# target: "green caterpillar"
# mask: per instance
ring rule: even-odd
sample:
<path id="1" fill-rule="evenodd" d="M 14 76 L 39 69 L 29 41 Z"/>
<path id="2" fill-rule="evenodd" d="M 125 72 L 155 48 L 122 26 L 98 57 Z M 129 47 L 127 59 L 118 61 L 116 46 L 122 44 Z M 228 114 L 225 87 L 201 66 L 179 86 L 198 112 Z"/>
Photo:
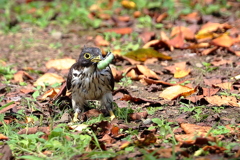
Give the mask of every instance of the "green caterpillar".
<path id="1" fill-rule="evenodd" d="M 114 55 L 110 52 L 108 52 L 108 53 L 102 61 L 101 61 L 97 64 L 97 68 L 101 70 L 106 68 L 112 61 L 114 59 Z"/>

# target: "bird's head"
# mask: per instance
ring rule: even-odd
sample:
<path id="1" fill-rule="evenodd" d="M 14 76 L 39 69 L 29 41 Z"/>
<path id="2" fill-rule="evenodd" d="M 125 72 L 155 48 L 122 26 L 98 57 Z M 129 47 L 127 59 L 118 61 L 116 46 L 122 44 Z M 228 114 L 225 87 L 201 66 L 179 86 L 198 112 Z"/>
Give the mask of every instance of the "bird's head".
<path id="1" fill-rule="evenodd" d="M 97 65 L 97 63 L 103 59 L 101 51 L 99 48 L 91 47 L 84 47 L 79 57 L 78 62 L 82 65 L 80 66 L 88 67 L 92 65 Z"/>

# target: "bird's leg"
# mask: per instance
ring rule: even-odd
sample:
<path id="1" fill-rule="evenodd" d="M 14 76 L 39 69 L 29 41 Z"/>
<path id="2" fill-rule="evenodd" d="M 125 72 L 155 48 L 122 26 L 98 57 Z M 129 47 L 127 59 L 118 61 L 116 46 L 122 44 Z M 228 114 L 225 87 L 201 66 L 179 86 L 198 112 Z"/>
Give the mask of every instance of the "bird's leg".
<path id="1" fill-rule="evenodd" d="M 112 101 L 113 103 L 112 93 L 107 93 L 104 95 L 103 96 L 101 100 L 101 105 L 107 107 L 105 108 L 109 111 L 110 117 L 111 121 L 112 120 L 116 117 L 114 113 L 113 112 L 112 107 L 113 109 L 112 105 L 113 107 Z"/>
<path id="2" fill-rule="evenodd" d="M 74 110 L 74 116 L 71 122 L 74 123 L 74 122 L 78 122 L 79 121 L 78 117 L 80 113 L 80 117 L 81 115 L 84 111 L 84 104 L 80 103 L 83 102 L 78 100 L 80 99 L 77 99 L 77 103 L 75 99 L 77 98 L 73 97 L 72 98 L 72 106 Z"/>
<path id="3" fill-rule="evenodd" d="M 79 121 L 78 118 L 79 113 L 81 112 L 79 108 L 77 108 L 76 110 L 75 108 L 74 118 L 73 116 L 72 122 L 76 122 Z"/>
<path id="4" fill-rule="evenodd" d="M 112 110 L 109 110 L 110 116 L 111 121 L 116 117 Z"/>

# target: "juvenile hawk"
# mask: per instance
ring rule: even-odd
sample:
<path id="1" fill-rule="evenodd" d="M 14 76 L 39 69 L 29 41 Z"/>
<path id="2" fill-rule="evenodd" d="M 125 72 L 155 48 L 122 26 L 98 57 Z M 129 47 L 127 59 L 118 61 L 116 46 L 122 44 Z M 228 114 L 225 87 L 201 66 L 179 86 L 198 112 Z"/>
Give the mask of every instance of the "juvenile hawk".
<path id="1" fill-rule="evenodd" d="M 73 122 L 78 121 L 78 114 L 84 113 L 84 109 L 87 104 L 87 100 L 99 100 L 102 106 L 105 106 L 108 111 L 109 111 L 111 120 L 115 118 L 115 116 L 112 110 L 112 104 L 113 100 L 112 96 L 112 92 L 114 88 L 114 79 L 110 67 L 108 66 L 104 69 L 101 70 L 96 67 L 99 61 L 103 60 L 102 54 L 100 48 L 90 47 L 84 47 L 76 63 L 72 65 L 69 72 L 67 80 L 67 89 L 72 92 L 72 106 L 74 110 L 74 115 Z"/>

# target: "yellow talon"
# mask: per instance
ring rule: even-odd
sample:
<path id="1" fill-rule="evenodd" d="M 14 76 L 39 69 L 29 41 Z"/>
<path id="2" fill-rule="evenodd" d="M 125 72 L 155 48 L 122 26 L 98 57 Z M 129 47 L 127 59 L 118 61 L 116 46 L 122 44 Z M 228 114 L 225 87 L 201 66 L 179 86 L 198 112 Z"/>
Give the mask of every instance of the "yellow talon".
<path id="1" fill-rule="evenodd" d="M 110 115 L 110 117 L 111 121 L 116 117 L 113 112 L 114 111 L 109 111 Z"/>
<path id="2" fill-rule="evenodd" d="M 76 112 L 75 111 L 74 116 L 72 122 L 76 122 L 79 121 L 78 118 L 78 113 Z"/>

